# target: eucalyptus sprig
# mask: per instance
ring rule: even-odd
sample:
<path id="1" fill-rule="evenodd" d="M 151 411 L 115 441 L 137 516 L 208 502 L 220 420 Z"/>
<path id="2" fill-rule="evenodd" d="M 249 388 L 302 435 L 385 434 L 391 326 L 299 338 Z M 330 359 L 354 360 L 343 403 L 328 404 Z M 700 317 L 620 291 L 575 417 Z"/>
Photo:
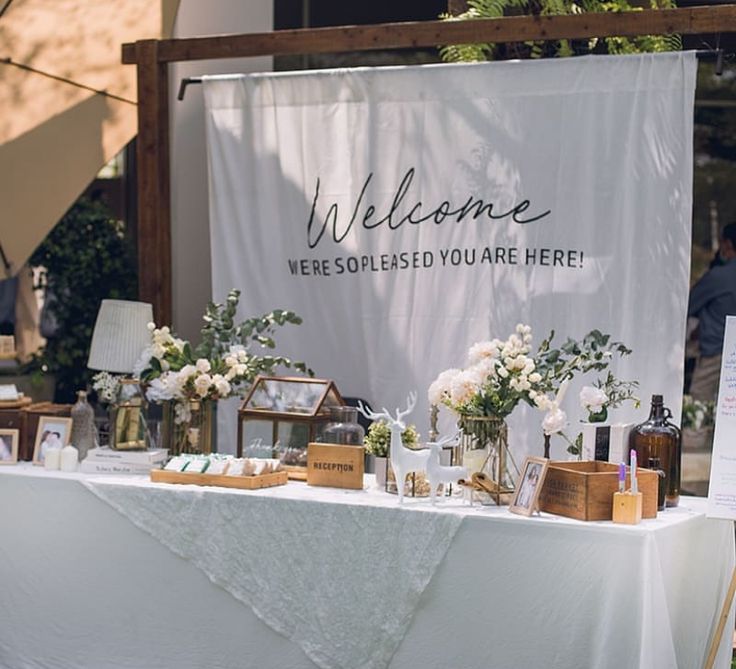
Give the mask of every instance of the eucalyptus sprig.
<path id="1" fill-rule="evenodd" d="M 558 348 L 553 348 L 552 343 L 555 333 L 553 329 L 550 334 L 540 345 L 535 358 L 537 371 L 542 375 L 544 384 L 548 392 L 556 392 L 563 381 L 572 379 L 579 374 L 583 374 L 593 371 L 603 371 L 607 369 L 615 356 L 622 357 L 631 354 L 631 350 L 621 342 L 611 340 L 611 336 L 595 329 L 587 333 L 580 341 L 569 338 Z"/>
<path id="2" fill-rule="evenodd" d="M 288 324 L 300 324 L 303 320 L 292 311 L 276 310 L 262 316 L 247 319 L 239 323 L 235 320 L 241 291 L 231 290 L 224 304 L 209 302 L 203 317 L 204 324 L 201 330 L 201 342 L 194 348 L 189 343 L 174 336 L 168 327 L 157 328 L 153 323 L 149 324 L 152 335 L 151 342 L 135 371 L 138 376 L 146 385 L 146 395 L 150 401 L 211 399 L 218 400 L 245 391 L 259 374 L 272 375 L 278 367 L 287 367 L 312 375 L 312 370 L 303 362 L 296 362 L 282 355 L 262 354 L 259 349 L 273 349 L 276 345 L 274 338 L 276 328 Z"/>

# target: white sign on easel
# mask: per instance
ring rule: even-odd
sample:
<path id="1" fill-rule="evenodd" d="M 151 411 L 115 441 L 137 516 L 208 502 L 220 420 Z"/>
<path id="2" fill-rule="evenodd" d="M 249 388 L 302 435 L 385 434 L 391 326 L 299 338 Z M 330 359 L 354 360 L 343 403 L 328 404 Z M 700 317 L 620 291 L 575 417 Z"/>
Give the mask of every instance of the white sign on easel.
<path id="1" fill-rule="evenodd" d="M 715 426 L 708 499 L 707 517 L 736 520 L 736 316 L 728 316 L 726 320 L 718 398 L 715 414 Z M 705 669 L 711 669 L 714 665 L 716 656 L 736 591 L 736 569 L 735 567 L 711 643 L 705 665 Z"/>
<path id="2" fill-rule="evenodd" d="M 736 520 L 736 316 L 728 316 L 726 324 L 718 398 L 715 414 L 715 426 L 707 510 L 707 517 Z"/>

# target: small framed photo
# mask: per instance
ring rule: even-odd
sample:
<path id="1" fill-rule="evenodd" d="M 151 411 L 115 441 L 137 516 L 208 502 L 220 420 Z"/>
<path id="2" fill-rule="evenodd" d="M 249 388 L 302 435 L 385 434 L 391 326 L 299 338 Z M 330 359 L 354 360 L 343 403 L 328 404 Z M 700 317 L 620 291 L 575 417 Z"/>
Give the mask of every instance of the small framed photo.
<path id="1" fill-rule="evenodd" d="M 0 429 L 0 465 L 15 464 L 18 462 L 19 429 Z"/>
<path id="2" fill-rule="evenodd" d="M 63 417 L 51 416 L 40 416 L 36 436 L 33 457 L 33 464 L 38 465 L 43 465 L 45 460 L 45 454 L 49 448 L 62 448 L 69 444 L 72 424 L 72 419 Z"/>
<path id="3" fill-rule="evenodd" d="M 537 509 L 538 498 L 542 488 L 547 470 L 549 460 L 541 457 L 527 457 L 524 463 L 517 485 L 515 494 L 510 507 L 510 511 L 519 514 L 529 516 Z"/>

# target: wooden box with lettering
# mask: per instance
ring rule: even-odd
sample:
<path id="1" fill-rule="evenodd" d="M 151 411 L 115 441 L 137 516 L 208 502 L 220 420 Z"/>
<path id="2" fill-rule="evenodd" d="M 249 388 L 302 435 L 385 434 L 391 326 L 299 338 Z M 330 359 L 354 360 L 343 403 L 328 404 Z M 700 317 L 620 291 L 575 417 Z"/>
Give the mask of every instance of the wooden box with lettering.
<path id="1" fill-rule="evenodd" d="M 307 454 L 307 485 L 342 488 L 357 489 L 363 489 L 364 459 L 364 447 L 319 443 L 309 443 Z"/>
<path id="2" fill-rule="evenodd" d="M 539 500 L 539 506 L 541 511 L 587 521 L 612 520 L 613 510 L 613 494 L 618 491 L 618 465 L 599 461 L 550 462 Z M 658 475 L 655 471 L 640 468 L 637 475 L 639 491 L 643 493 L 642 518 L 655 518 L 657 513 Z M 627 467 L 626 490 L 631 486 Z"/>

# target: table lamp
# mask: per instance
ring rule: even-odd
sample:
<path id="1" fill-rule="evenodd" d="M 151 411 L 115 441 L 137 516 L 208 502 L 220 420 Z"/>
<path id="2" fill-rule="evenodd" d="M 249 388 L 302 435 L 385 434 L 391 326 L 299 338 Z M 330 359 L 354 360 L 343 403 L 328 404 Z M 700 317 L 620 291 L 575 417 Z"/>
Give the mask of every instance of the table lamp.
<path id="1" fill-rule="evenodd" d="M 153 310 L 150 304 L 139 302 L 107 299 L 102 301 L 93 333 L 87 368 L 129 376 L 120 379 L 120 390 L 117 400 L 111 403 L 109 447 L 120 450 L 146 449 L 147 445 L 143 398 L 137 390 L 138 380 L 131 377 L 135 364 L 151 341 L 148 323 L 153 322 Z"/>

